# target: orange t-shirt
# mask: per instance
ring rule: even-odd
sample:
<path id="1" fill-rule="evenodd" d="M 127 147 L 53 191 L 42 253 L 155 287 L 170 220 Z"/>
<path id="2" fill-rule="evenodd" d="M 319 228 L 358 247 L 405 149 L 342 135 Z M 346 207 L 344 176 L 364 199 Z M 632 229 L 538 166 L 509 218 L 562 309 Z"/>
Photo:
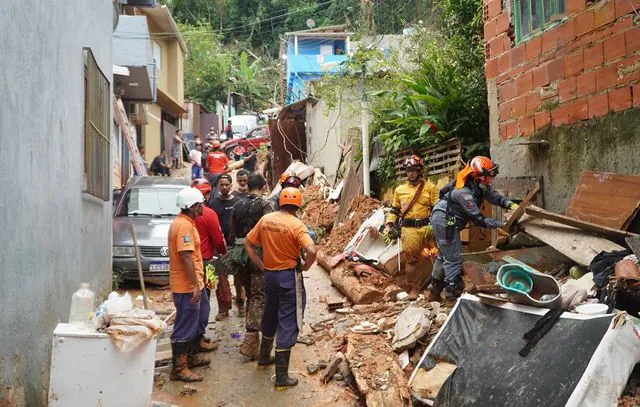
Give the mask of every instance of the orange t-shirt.
<path id="1" fill-rule="evenodd" d="M 283 212 L 274 212 L 263 216 L 253 229 L 249 233 L 246 237 L 250 242 L 256 245 L 261 245 L 263 250 L 263 264 L 267 270 L 281 270 L 294 268 L 297 264 L 301 249 L 310 246 L 313 242 L 304 223 L 294 216 Z"/>
<path id="2" fill-rule="evenodd" d="M 209 153 L 206 159 L 209 173 L 222 173 L 225 171 L 225 167 L 228 162 L 228 158 L 223 152 L 219 151 L 214 151 Z"/>
<path id="3" fill-rule="evenodd" d="M 193 285 L 190 277 L 186 274 L 181 256 L 179 252 L 186 251 L 191 251 L 192 258 L 195 266 L 195 270 L 200 290 L 204 288 L 204 279 L 203 264 L 201 252 L 201 241 L 194 220 L 183 214 L 179 214 L 172 223 L 169 232 L 168 242 L 170 266 L 170 288 L 172 292 L 181 293 L 187 293 L 192 292 Z"/>

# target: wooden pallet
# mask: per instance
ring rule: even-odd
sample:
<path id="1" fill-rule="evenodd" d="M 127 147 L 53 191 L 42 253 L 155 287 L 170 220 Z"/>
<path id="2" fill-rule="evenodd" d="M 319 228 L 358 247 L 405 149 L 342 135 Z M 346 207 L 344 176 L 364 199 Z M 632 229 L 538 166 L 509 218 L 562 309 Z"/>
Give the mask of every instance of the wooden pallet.
<path id="1" fill-rule="evenodd" d="M 454 138 L 434 146 L 423 147 L 417 150 L 408 148 L 398 151 L 395 155 L 396 167 L 396 179 L 400 181 L 406 179 L 405 172 L 403 166 L 403 162 L 413 154 L 419 155 L 424 160 L 427 170 L 425 176 L 437 176 L 455 171 L 459 168 L 462 158 L 462 149 L 460 140 Z"/>

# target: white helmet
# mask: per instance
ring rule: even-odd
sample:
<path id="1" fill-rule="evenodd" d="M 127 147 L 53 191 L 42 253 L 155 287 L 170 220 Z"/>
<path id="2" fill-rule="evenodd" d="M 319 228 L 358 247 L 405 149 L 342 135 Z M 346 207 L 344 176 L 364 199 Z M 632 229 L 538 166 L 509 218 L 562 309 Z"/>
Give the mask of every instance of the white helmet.
<path id="1" fill-rule="evenodd" d="M 204 202 L 204 196 L 199 190 L 195 188 L 188 187 L 183 189 L 178 193 L 177 198 L 177 206 L 181 209 L 187 209 L 191 207 L 195 204 Z"/>

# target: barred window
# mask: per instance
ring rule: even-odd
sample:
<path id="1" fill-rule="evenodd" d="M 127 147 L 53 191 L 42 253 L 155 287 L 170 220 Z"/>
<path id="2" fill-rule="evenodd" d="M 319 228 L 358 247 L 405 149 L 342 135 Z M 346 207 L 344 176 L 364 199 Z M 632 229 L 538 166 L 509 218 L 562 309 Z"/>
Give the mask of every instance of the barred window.
<path id="1" fill-rule="evenodd" d="M 516 42 L 528 39 L 562 19 L 565 15 L 565 0 L 514 0 L 514 15 Z"/>
<path id="2" fill-rule="evenodd" d="M 90 48 L 84 48 L 85 96 L 85 133 L 84 137 L 85 147 L 84 161 L 85 179 L 85 191 L 90 194 L 105 201 L 110 200 L 110 177 L 111 173 L 110 158 L 110 85 L 107 79 L 97 64 Z"/>

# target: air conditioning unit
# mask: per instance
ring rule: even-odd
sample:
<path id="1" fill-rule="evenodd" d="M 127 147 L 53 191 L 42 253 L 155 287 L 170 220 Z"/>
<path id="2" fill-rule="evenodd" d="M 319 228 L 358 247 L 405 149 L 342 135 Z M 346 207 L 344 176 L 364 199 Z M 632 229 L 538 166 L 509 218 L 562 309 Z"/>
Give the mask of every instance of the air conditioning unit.
<path id="1" fill-rule="evenodd" d="M 156 3 L 156 0 L 120 0 L 120 3 L 126 5 L 140 7 L 155 7 Z"/>

